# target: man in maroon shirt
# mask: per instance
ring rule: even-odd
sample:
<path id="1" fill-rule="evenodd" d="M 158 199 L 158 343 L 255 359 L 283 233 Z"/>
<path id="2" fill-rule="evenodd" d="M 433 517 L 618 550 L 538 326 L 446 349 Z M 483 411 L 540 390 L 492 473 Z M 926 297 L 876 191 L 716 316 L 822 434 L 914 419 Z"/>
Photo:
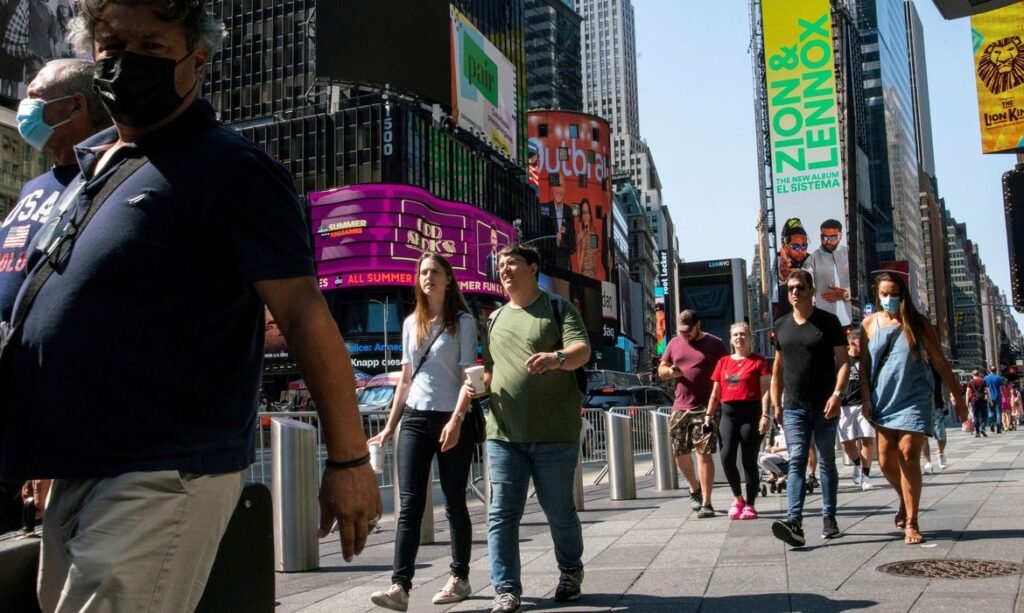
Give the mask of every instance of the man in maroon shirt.
<path id="1" fill-rule="evenodd" d="M 711 375 L 718 361 L 729 354 L 727 347 L 718 337 L 701 331 L 700 319 L 696 311 L 687 308 L 679 314 L 678 335 L 669 341 L 658 368 L 658 374 L 663 379 L 675 379 L 675 397 L 670 428 L 673 450 L 678 466 L 690 488 L 691 508 L 698 513 L 699 518 L 714 517 L 714 510 L 711 504 L 711 495 L 714 479 L 714 466 L 712 454 L 716 451 L 717 434 L 715 420 L 706 414 L 712 387 Z M 696 452 L 699 477 L 699 482 L 694 470 L 691 452 Z"/>

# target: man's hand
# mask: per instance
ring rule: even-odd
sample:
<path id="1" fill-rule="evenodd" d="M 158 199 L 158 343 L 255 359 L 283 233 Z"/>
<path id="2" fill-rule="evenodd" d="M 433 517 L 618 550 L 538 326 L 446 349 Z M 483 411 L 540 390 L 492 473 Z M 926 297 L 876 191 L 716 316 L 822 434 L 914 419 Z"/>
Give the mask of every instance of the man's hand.
<path id="1" fill-rule="evenodd" d="M 531 374 L 539 374 L 557 369 L 562 365 L 553 352 L 544 352 L 531 355 L 524 364 L 527 370 Z"/>
<path id="2" fill-rule="evenodd" d="M 370 521 L 380 517 L 383 510 L 375 475 L 371 467 L 367 464 L 347 469 L 335 469 L 327 468 L 324 473 L 319 494 L 320 510 L 320 518 L 319 539 L 328 536 L 334 521 L 338 521 L 340 538 L 343 557 L 347 562 L 363 551 L 370 528 Z"/>
<path id="3" fill-rule="evenodd" d="M 775 405 L 773 408 L 776 422 L 780 427 L 783 426 L 783 411 L 780 405 Z"/>
<path id="4" fill-rule="evenodd" d="M 829 285 L 829 289 L 822 292 L 822 298 L 826 300 L 827 302 L 832 303 L 839 301 L 844 301 L 846 293 L 845 289 L 837 286 Z"/>
<path id="5" fill-rule="evenodd" d="M 841 411 L 842 400 L 839 396 L 831 395 L 825 406 L 824 417 L 827 419 L 831 419 L 837 417 Z"/>
<path id="6" fill-rule="evenodd" d="M 862 405 L 861 412 L 862 417 L 866 420 L 870 421 L 873 411 L 870 403 L 866 403 Z"/>

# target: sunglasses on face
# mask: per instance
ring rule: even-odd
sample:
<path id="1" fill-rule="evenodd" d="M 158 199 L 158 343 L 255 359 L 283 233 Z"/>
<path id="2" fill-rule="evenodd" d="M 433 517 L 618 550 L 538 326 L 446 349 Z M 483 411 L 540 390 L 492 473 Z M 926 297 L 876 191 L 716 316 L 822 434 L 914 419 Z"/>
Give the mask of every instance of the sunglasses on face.
<path id="1" fill-rule="evenodd" d="M 796 284 L 794 285 L 787 285 L 787 293 L 791 293 L 795 291 L 801 294 L 807 287 L 803 284 Z"/>
<path id="2" fill-rule="evenodd" d="M 789 245 L 791 249 L 798 251 L 806 251 L 808 247 L 808 243 L 790 243 Z"/>
<path id="3" fill-rule="evenodd" d="M 839 235 L 820 235 L 822 241 L 833 242 L 837 242 L 841 239 Z"/>

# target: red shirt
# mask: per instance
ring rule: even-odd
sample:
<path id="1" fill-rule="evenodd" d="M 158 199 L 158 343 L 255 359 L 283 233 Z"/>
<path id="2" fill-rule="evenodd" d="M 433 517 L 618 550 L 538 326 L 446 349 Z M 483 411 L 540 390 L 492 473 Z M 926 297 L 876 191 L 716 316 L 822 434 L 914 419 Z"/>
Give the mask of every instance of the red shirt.
<path id="1" fill-rule="evenodd" d="M 720 402 L 755 401 L 760 401 L 762 395 L 760 387 L 760 377 L 769 374 L 767 360 L 759 354 L 753 353 L 739 360 L 730 356 L 723 357 L 719 360 L 711 377 L 712 382 L 718 382 L 721 390 Z"/>

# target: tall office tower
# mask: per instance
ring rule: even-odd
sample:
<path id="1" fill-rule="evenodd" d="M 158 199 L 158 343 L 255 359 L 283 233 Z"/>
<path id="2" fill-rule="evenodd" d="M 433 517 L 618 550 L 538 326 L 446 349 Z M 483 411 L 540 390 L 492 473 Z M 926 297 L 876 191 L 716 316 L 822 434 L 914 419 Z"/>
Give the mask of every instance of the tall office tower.
<path id="1" fill-rule="evenodd" d="M 634 184 L 643 194 L 641 204 L 645 206 L 661 206 L 661 183 L 650 150 L 640 137 L 634 13 L 631 0 L 575 0 L 576 11 L 583 17 L 582 33 L 583 91 L 584 111 L 605 118 L 612 127 L 612 164 L 615 171 L 627 172 Z"/>
<path id="2" fill-rule="evenodd" d="M 923 253 L 925 260 L 924 274 L 926 283 L 927 301 L 919 305 L 928 315 L 938 333 L 940 342 L 946 349 L 950 349 L 950 306 L 948 260 L 945 237 L 946 213 L 943 201 L 938 194 L 934 157 L 923 27 L 914 3 L 910 0 L 905 0 L 904 7 L 908 38 L 909 64 L 912 88 L 913 113 L 916 138 L 919 185 L 919 211 L 922 228 Z"/>
<path id="3" fill-rule="evenodd" d="M 982 368 L 984 359 L 983 325 L 982 312 L 980 306 L 980 278 L 983 272 L 978 261 L 976 247 L 967 237 L 967 228 L 965 223 L 959 223 L 951 216 L 947 218 L 946 235 L 950 264 L 951 292 L 953 297 L 954 323 L 952 340 L 954 360 L 954 365 L 959 369 L 969 371 L 975 368 Z"/>
<path id="4" fill-rule="evenodd" d="M 913 295 L 919 305 L 928 304 L 925 253 L 920 214 L 917 134 L 914 115 L 914 83 L 912 78 L 906 14 L 903 0 L 862 0 L 857 2 L 857 22 L 861 32 L 865 103 L 867 110 L 868 152 L 874 205 L 879 217 L 876 250 L 880 261 L 904 260 L 909 263 Z"/>
<path id="5" fill-rule="evenodd" d="M 525 41 L 527 69 L 527 109 L 552 109 L 572 111 L 583 111 L 583 104 L 580 47 L 582 18 L 573 9 L 573 0 L 525 0 L 524 19 L 526 28 Z"/>

